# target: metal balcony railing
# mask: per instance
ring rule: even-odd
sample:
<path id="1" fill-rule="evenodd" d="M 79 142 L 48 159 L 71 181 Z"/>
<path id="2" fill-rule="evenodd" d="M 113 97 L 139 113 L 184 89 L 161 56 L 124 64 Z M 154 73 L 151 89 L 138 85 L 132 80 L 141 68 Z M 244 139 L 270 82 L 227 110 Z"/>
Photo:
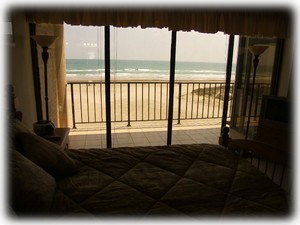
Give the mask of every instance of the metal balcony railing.
<path id="1" fill-rule="evenodd" d="M 142 82 L 111 82 L 111 118 L 112 122 L 126 122 L 129 127 L 133 121 L 148 121 L 167 120 L 168 112 L 169 82 L 152 81 Z M 223 110 L 223 102 L 225 87 L 225 82 L 176 82 L 174 92 L 174 111 L 173 118 L 180 125 L 181 120 L 192 119 L 200 119 L 221 118 Z M 105 82 L 68 82 L 67 87 L 68 100 L 71 101 L 73 128 L 76 128 L 76 124 L 91 123 L 101 123 L 105 122 Z M 230 87 L 229 108 L 228 117 L 230 117 L 234 83 L 230 83 Z"/>

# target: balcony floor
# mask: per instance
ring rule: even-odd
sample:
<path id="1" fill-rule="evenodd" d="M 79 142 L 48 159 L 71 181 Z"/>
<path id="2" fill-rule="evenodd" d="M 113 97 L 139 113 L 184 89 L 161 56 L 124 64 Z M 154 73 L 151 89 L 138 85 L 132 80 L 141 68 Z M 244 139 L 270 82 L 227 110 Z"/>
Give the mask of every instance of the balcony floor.
<path id="1" fill-rule="evenodd" d="M 146 122 L 132 122 L 129 128 L 126 123 L 112 123 L 112 147 L 126 147 L 144 146 L 167 145 L 167 121 L 148 121 Z M 175 123 L 173 125 L 172 144 L 182 144 L 205 143 L 218 144 L 218 139 L 220 134 L 221 120 L 220 118 L 216 119 L 185 120 L 183 120 L 179 125 Z M 69 137 L 70 142 L 69 147 L 70 149 L 81 148 L 106 148 L 106 137 L 105 133 L 106 131 L 105 124 L 79 124 L 76 129 L 71 129 Z"/>

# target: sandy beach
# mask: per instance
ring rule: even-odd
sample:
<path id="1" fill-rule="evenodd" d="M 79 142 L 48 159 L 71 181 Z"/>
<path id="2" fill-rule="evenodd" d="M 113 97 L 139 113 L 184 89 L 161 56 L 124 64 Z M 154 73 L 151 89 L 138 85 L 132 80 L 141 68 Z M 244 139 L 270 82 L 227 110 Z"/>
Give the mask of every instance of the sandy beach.
<path id="1" fill-rule="evenodd" d="M 145 121 L 166 120 L 168 116 L 169 98 L 169 87 L 167 82 L 141 81 L 126 81 L 111 81 L 110 95 L 111 101 L 111 117 L 112 121 L 128 121 L 128 114 L 130 114 L 130 121 L 131 125 L 136 121 Z M 174 108 L 173 115 L 174 123 L 178 121 L 179 112 L 181 120 L 185 119 L 204 118 L 215 118 L 222 117 L 224 92 L 225 88 L 224 82 L 210 80 L 203 82 L 183 82 L 175 84 L 174 97 Z M 78 79 L 72 84 L 73 88 L 74 104 L 75 122 L 90 122 L 94 123 L 105 122 L 105 86 L 104 81 L 90 81 L 80 84 L 76 82 L 83 82 Z M 72 118 L 71 91 L 71 84 L 67 84 L 67 94 L 69 126 L 73 126 Z M 128 105 L 130 108 L 130 113 L 128 113 Z M 233 102 L 230 100 L 229 105 Z M 128 96 L 130 99 L 128 102 Z"/>

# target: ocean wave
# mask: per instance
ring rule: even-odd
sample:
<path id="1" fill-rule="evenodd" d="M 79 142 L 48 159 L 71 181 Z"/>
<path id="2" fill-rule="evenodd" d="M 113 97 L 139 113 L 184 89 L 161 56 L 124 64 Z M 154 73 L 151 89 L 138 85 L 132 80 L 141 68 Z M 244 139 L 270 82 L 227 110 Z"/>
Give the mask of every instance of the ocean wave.
<path id="1" fill-rule="evenodd" d="M 169 69 L 163 70 L 165 69 L 148 69 L 140 68 L 142 69 L 136 68 L 124 68 L 126 69 L 118 68 L 117 69 L 111 68 L 111 73 L 131 73 L 135 74 L 144 73 L 150 73 L 165 74 L 169 74 Z M 198 70 L 180 69 L 176 69 L 175 72 L 179 74 L 224 74 L 227 72 L 224 70 Z M 97 73 L 101 73 L 105 72 L 105 68 L 99 68 L 97 69 L 68 69 L 65 71 L 69 74 L 86 74 Z"/>
<path id="2" fill-rule="evenodd" d="M 225 69 L 224 71 L 216 70 L 194 70 L 180 69 L 176 69 L 175 71 L 176 73 L 187 74 L 193 74 L 197 73 L 202 74 L 224 74 L 226 73 Z M 121 69 L 117 70 L 117 72 L 121 72 L 126 71 L 124 72 L 141 73 L 141 72 L 148 73 L 157 73 L 162 74 L 169 73 L 170 70 L 166 70 L 150 69 L 139 69 L 127 68 L 123 70 Z"/>
<path id="3" fill-rule="evenodd" d="M 124 80 L 128 81 L 133 80 L 146 80 L 144 81 L 157 80 L 168 81 L 170 76 L 169 62 L 159 61 L 148 61 L 120 60 L 116 61 L 112 60 L 110 70 L 112 80 Z M 175 70 L 175 79 L 179 81 L 188 80 L 194 80 L 192 81 L 201 80 L 203 81 L 208 80 L 225 80 L 226 74 L 226 65 L 218 63 L 211 63 L 177 62 Z M 88 80 L 91 78 L 91 80 L 104 79 L 105 73 L 104 64 L 99 65 L 98 61 L 92 60 L 88 64 L 86 60 L 69 60 L 67 66 L 67 78 L 71 79 Z M 234 77 L 235 72 L 233 68 L 232 77 Z"/>
<path id="4" fill-rule="evenodd" d="M 153 74 L 149 75 L 149 73 L 142 73 L 138 74 L 128 73 L 119 73 L 117 74 L 111 73 L 111 79 L 114 80 L 157 80 L 168 81 L 170 76 L 168 73 L 162 74 Z M 192 73 L 188 74 L 175 74 L 175 80 L 181 81 L 182 80 L 225 80 L 225 74 L 195 74 Z M 80 78 L 88 80 L 89 78 L 94 79 L 104 79 L 104 73 L 100 74 L 71 74 L 67 73 L 67 78 Z M 235 75 L 233 73 L 232 78 L 234 79 Z"/>
<path id="5" fill-rule="evenodd" d="M 123 70 L 130 72 L 136 71 L 138 69 L 126 68 Z"/>
<path id="6" fill-rule="evenodd" d="M 68 69 L 65 71 L 70 72 L 95 72 L 93 71 L 98 72 L 106 70 L 104 69 Z"/>
<path id="7" fill-rule="evenodd" d="M 117 71 L 123 71 L 137 73 L 141 72 L 150 73 L 164 73 L 169 71 L 170 70 L 166 70 L 150 69 L 130 68 L 126 68 L 123 70 L 121 69 Z"/>
<path id="8" fill-rule="evenodd" d="M 71 70 L 66 70 L 66 73 L 69 74 L 88 74 L 103 73 L 105 72 L 105 69 L 75 69 Z M 119 73 L 124 71 L 122 70 L 118 70 L 120 69 L 114 70 L 116 69 L 111 69 L 111 73 Z"/>
<path id="9" fill-rule="evenodd" d="M 104 72 L 103 74 L 90 74 L 92 73 L 88 74 L 89 73 L 82 74 L 70 73 L 66 73 L 66 76 L 69 77 L 99 77 L 104 76 Z"/>
<path id="10" fill-rule="evenodd" d="M 175 70 L 176 73 L 187 74 L 224 74 L 227 72 L 223 71 L 209 70 Z"/>

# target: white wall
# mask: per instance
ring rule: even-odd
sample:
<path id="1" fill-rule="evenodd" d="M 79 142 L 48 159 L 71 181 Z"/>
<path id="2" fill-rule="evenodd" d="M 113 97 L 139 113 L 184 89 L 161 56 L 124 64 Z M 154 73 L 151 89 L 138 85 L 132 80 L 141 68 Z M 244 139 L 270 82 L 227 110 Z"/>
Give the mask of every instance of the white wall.
<path id="1" fill-rule="evenodd" d="M 8 77 L 7 82 L 12 84 L 14 86 L 16 98 L 16 108 L 23 112 L 23 121 L 28 127 L 32 128 L 32 124 L 37 120 L 35 103 L 34 88 L 33 77 L 31 56 L 30 43 L 29 26 L 25 19 L 25 15 L 23 13 L 19 13 L 13 16 L 14 36 L 15 36 L 13 44 L 7 45 L 8 49 L 7 54 L 7 71 Z"/>

